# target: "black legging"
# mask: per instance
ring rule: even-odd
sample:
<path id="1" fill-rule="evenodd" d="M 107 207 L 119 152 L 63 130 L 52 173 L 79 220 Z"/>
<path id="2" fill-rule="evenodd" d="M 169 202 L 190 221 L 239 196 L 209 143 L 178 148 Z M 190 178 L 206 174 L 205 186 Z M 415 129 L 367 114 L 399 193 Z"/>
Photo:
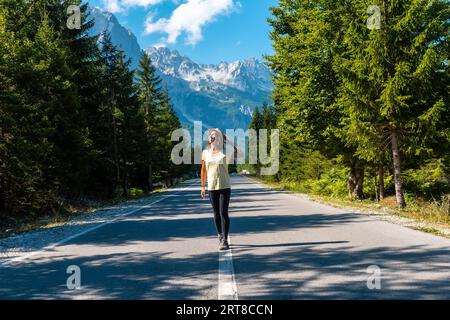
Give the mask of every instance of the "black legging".
<path id="1" fill-rule="evenodd" d="M 222 235 L 224 239 L 228 238 L 229 229 L 230 225 L 230 221 L 228 213 L 229 202 L 230 200 L 231 188 L 226 188 L 228 189 L 212 190 L 209 191 L 209 196 L 213 209 L 214 213 L 214 217 L 217 233 Z"/>

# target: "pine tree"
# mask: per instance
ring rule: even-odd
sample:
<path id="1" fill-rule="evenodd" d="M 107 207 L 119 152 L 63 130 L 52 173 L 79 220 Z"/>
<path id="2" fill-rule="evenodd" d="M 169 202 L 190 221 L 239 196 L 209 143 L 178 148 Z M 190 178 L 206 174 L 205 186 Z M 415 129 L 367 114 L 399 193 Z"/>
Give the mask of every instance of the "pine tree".
<path id="1" fill-rule="evenodd" d="M 273 129 L 276 127 L 276 116 L 274 107 L 266 102 L 265 101 L 262 105 L 261 121 L 262 127 L 263 128 L 268 130 Z"/>
<path id="2" fill-rule="evenodd" d="M 111 42 L 108 34 L 90 38 L 89 31 L 94 22 L 88 20 L 88 5 L 78 0 L 5 0 L 0 2 L 0 212 L 8 217 L 33 218 L 39 214 L 59 211 L 68 197 L 86 194 L 107 197 L 127 195 L 130 187 L 143 187 L 142 172 L 147 170 L 152 143 L 158 143 L 163 153 L 162 158 L 168 158 L 170 146 L 170 131 L 179 124 L 166 92 L 162 94 L 156 89 L 154 98 L 141 104 L 129 61 Z M 67 7 L 72 4 L 80 5 L 82 18 L 80 30 L 67 28 Z M 175 175 L 179 172 L 165 162 L 163 170 L 167 170 L 169 175 Z M 162 124 L 155 126 L 155 117 L 160 117 Z M 155 89 L 160 83 L 154 80 Z M 148 102 L 155 103 L 153 108 Z"/>
<path id="3" fill-rule="evenodd" d="M 117 81 L 117 87 L 114 92 L 119 116 L 117 121 L 118 139 L 118 145 L 122 175 L 122 187 L 126 197 L 130 186 L 135 184 L 134 178 L 135 172 L 139 170 L 143 160 L 147 152 L 147 129 L 144 115 L 140 107 L 134 82 L 134 71 L 130 70 L 131 61 L 125 58 L 124 54 L 121 50 L 118 55 L 115 67 L 115 81 Z"/>
<path id="4" fill-rule="evenodd" d="M 249 125 L 249 129 L 255 130 L 256 134 L 255 139 L 256 137 L 256 141 L 249 141 L 249 145 L 251 143 L 256 143 L 256 146 L 253 147 L 256 154 L 259 155 L 259 130 L 263 128 L 263 121 L 261 113 L 258 106 L 256 106 L 252 114 L 251 120 Z M 257 155 L 257 161 L 256 164 L 252 164 L 253 167 L 256 172 L 257 175 L 260 176 L 260 165 L 259 160 Z M 249 147 L 252 148 L 252 146 Z"/>
<path id="5" fill-rule="evenodd" d="M 20 1 L 13 3 L 8 1 L 0 4 L 1 27 L 3 55 L 0 65 L 1 71 L 0 105 L 2 105 L 1 125 L 2 139 L 2 169 L 0 174 L 4 189 L 2 193 L 3 209 L 13 215 L 26 211 L 29 216 L 47 210 L 55 210 L 56 196 L 61 184 L 61 177 L 58 173 L 58 152 L 57 127 L 64 119 L 63 103 L 72 104 L 76 99 L 69 81 L 65 82 L 70 74 L 70 70 L 65 67 L 63 61 L 65 49 L 52 26 L 43 7 L 35 7 L 33 12 L 36 13 L 37 20 L 15 19 L 27 12 L 26 2 Z"/>
<path id="6" fill-rule="evenodd" d="M 161 90 L 161 98 L 159 102 L 159 107 L 156 116 L 156 123 L 158 127 L 157 131 L 159 137 L 158 142 L 160 158 L 164 162 L 160 162 L 159 168 L 167 172 L 167 177 L 175 177 L 183 173 L 182 167 L 174 165 L 171 160 L 171 152 L 176 143 L 171 141 L 171 136 L 173 131 L 180 128 L 181 125 L 176 113 L 171 103 L 168 90 L 165 88 Z"/>
<path id="7" fill-rule="evenodd" d="M 379 183 L 378 198 L 383 196 L 384 167 L 391 162 L 398 206 L 405 206 L 401 177 L 402 164 L 416 166 L 429 157 L 444 157 L 448 152 L 449 131 L 448 88 L 448 32 L 449 10 L 447 1 L 378 1 L 381 13 L 381 28 L 372 30 L 366 26 L 368 6 L 375 3 L 366 0 L 338 1 L 321 0 L 302 2 L 291 0 L 282 0 L 277 7 L 272 9 L 275 18 L 268 20 L 273 29 L 271 36 L 274 42 L 275 55 L 267 59 L 274 73 L 275 90 L 273 99 L 277 108 L 277 124 L 281 131 L 282 148 L 281 157 L 287 160 L 284 151 L 296 153 L 295 149 L 309 148 L 320 151 L 330 159 L 339 156 L 349 167 L 349 194 L 358 197 L 362 196 L 365 167 L 376 168 Z"/>
<path id="8" fill-rule="evenodd" d="M 160 77 L 156 73 L 156 68 L 152 64 L 149 56 L 144 52 L 143 52 L 141 56 L 136 74 L 138 81 L 138 96 L 141 102 L 146 113 L 151 117 L 152 111 L 157 109 L 158 105 L 158 102 L 161 98 L 161 81 Z"/>
<path id="9" fill-rule="evenodd" d="M 273 98 L 277 111 L 277 126 L 280 130 L 281 145 L 280 149 L 281 167 L 285 167 L 282 161 L 289 161 L 292 157 L 286 153 L 294 153 L 293 158 L 300 156 L 304 153 L 305 148 L 319 150 L 329 158 L 342 157 L 349 168 L 349 178 L 348 182 L 349 194 L 353 197 L 362 197 L 364 174 L 364 163 L 354 154 L 354 148 L 347 144 L 347 139 L 343 131 L 345 111 L 337 101 L 339 94 L 337 90 L 341 82 L 340 75 L 333 69 L 335 58 L 343 51 L 340 15 L 344 9 L 339 2 L 324 0 L 302 2 L 291 0 L 281 0 L 277 7 L 272 8 L 273 16 L 269 21 L 272 27 L 271 38 L 274 42 L 275 55 L 267 57 L 268 63 L 275 74 L 274 79 L 275 88 Z"/>
<path id="10" fill-rule="evenodd" d="M 156 114 L 159 102 L 161 98 L 161 90 L 160 86 L 161 80 L 156 74 L 156 70 L 152 64 L 147 54 L 143 52 L 140 59 L 136 73 L 137 76 L 138 98 L 146 116 L 147 129 L 149 136 L 149 149 L 147 178 L 148 184 L 148 189 L 152 191 L 153 185 L 153 177 L 155 173 L 154 163 L 158 160 L 157 148 L 156 146 L 158 133 L 156 127 Z"/>
<path id="11" fill-rule="evenodd" d="M 88 3 L 84 3 L 80 0 L 66 0 L 61 3 L 62 9 L 56 12 L 62 14 L 61 21 L 58 25 L 61 29 L 62 37 L 68 49 L 68 56 L 66 60 L 74 71 L 72 80 L 76 85 L 77 95 L 79 99 L 80 107 L 77 116 L 77 120 L 81 125 L 80 137 L 84 142 L 83 155 L 80 167 L 75 170 L 76 174 L 76 179 L 83 189 L 83 191 L 89 192 L 93 192 L 104 189 L 105 185 L 97 185 L 97 172 L 95 168 L 98 150 L 95 149 L 95 144 L 93 140 L 98 138 L 97 122 L 99 107 L 102 103 L 103 99 L 102 93 L 102 81 L 99 60 L 99 48 L 97 44 L 98 36 L 89 36 L 89 30 L 94 26 L 94 20 L 88 20 L 89 16 L 89 7 Z M 67 21 L 68 17 L 67 10 L 69 5 L 75 5 L 79 6 L 81 15 L 81 28 L 67 28 Z M 73 192 L 75 188 L 71 182 L 70 190 Z"/>
<path id="12" fill-rule="evenodd" d="M 449 8 L 445 1 L 430 1 L 410 0 L 412 1 L 395 2 L 379 1 L 382 17 L 380 30 L 369 30 L 363 25 L 368 1 L 352 1 L 355 12 L 348 12 L 344 15 L 346 54 L 336 59 L 336 68 L 342 76 L 343 81 L 340 90 L 340 103 L 345 107 L 348 120 L 347 135 L 349 140 L 356 148 L 358 156 L 378 165 L 382 164 L 386 156 L 385 148 L 386 142 L 390 143 L 397 202 L 400 207 L 405 207 L 401 176 L 401 157 L 427 157 L 438 151 L 432 146 L 439 142 L 445 143 L 446 137 L 441 130 L 448 131 L 448 123 L 442 122 L 441 117 L 447 113 L 445 106 L 446 95 L 441 89 L 448 81 L 448 65 L 447 60 Z"/>
<path id="13" fill-rule="evenodd" d="M 102 148 L 103 167 L 107 170 L 105 177 L 111 182 L 110 189 L 116 196 L 121 196 L 122 192 L 119 187 L 121 179 L 119 158 L 118 123 L 122 116 L 117 103 L 117 92 L 120 91 L 120 82 L 118 78 L 119 74 L 117 72 L 116 67 L 118 63 L 120 51 L 113 45 L 109 33 L 103 33 L 100 42 L 100 50 L 102 77 L 102 86 L 104 89 L 104 100 L 101 107 L 101 113 L 102 117 L 99 123 L 104 126 L 102 129 L 105 133 L 101 142 Z"/>
<path id="14" fill-rule="evenodd" d="M 249 128 L 257 131 L 263 127 L 262 117 L 258 105 L 254 110 L 252 114 L 251 121 L 249 125 Z"/>

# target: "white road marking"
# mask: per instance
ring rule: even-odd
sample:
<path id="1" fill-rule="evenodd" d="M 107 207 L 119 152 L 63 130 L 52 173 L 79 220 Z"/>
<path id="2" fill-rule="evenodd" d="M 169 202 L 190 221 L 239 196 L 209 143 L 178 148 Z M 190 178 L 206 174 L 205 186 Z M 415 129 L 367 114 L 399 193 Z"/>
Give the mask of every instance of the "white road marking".
<path id="1" fill-rule="evenodd" d="M 219 271 L 218 300 L 238 300 L 238 295 L 234 272 L 232 253 L 231 249 L 229 250 L 219 251 Z M 127 216 L 131 215 L 144 209 L 148 208 L 161 201 L 183 191 L 192 186 L 196 183 L 187 186 L 178 191 L 173 194 L 166 195 L 157 200 L 152 202 L 149 204 L 135 209 L 125 213 L 109 221 L 105 222 L 63 239 L 49 246 L 47 246 L 38 251 L 34 251 L 1 263 L 2 266 L 6 266 L 12 263 L 19 262 L 53 249 L 74 239 L 93 231 L 117 221 Z M 229 242 L 231 244 L 230 239 Z"/>
<path id="2" fill-rule="evenodd" d="M 6 266 L 12 263 L 19 262 L 28 259 L 33 256 L 40 254 L 53 249 L 56 247 L 68 242 L 83 235 L 115 222 L 120 219 L 133 214 L 146 208 L 148 208 L 157 203 L 175 194 L 170 194 L 165 196 L 164 196 L 157 200 L 152 202 L 149 204 L 130 211 L 120 215 L 112 220 L 108 221 L 87 229 L 83 231 L 63 239 L 49 246 L 47 246 L 37 251 L 34 251 L 11 259 L 0 263 L 1 266 Z M 196 184 L 192 183 L 178 191 L 174 192 L 177 194 Z"/>
<path id="3" fill-rule="evenodd" d="M 237 287 L 235 279 L 231 247 L 229 250 L 219 251 L 219 267 L 218 300 L 238 300 L 238 296 Z M 228 241 L 230 244 L 232 242 Z"/>

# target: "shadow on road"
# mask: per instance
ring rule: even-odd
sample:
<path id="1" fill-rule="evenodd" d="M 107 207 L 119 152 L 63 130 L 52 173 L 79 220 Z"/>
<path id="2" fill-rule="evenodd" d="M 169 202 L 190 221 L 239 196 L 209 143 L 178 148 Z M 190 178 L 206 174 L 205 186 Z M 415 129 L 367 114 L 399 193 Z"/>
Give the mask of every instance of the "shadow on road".
<path id="1" fill-rule="evenodd" d="M 146 208 L 130 216 L 77 238 L 49 252 L 47 257 L 39 257 L 0 269 L 0 299 L 68 299 L 78 297 L 104 299 L 185 299 L 202 298 L 203 292 L 213 292 L 213 298 L 217 293 L 217 277 L 218 259 L 214 227 L 209 200 L 200 200 L 198 190 L 187 190 L 178 195 L 171 196 L 154 206 Z M 255 243 L 247 244 L 231 242 L 238 289 L 248 287 L 239 296 L 244 299 L 398 299 L 450 298 L 449 248 L 433 248 L 426 245 L 390 247 L 386 245 L 362 249 L 345 240 L 335 241 L 326 238 L 322 241 L 263 244 Z M 364 222 L 368 219 L 352 213 L 336 213 L 310 212 L 302 214 L 291 214 L 280 210 L 277 214 L 269 213 L 274 207 L 244 200 L 247 195 L 264 197 L 274 192 L 256 188 L 234 190 L 232 197 L 237 197 L 241 202 L 236 201 L 231 204 L 231 236 L 272 233 L 284 231 L 323 228 Z M 82 288 L 78 291 L 68 291 L 66 287 L 66 270 L 69 265 L 79 265 L 82 271 Z M 367 267 L 374 264 L 382 269 L 382 290 L 369 290 L 366 285 Z M 205 239 L 206 253 L 200 253 L 187 245 L 184 250 L 170 248 L 169 244 L 181 241 L 189 242 L 196 239 Z M 146 252 L 132 250 L 137 245 L 142 245 Z M 93 248 L 90 252 L 80 254 L 82 248 Z"/>
<path id="2" fill-rule="evenodd" d="M 159 252 L 138 253 L 130 252 L 126 253 L 105 254 L 81 257 L 75 255 L 63 256 L 55 256 L 50 260 L 42 259 L 25 264 L 12 266 L 7 271 L 0 274 L 0 299 L 71 299 L 75 298 L 116 299 L 126 300 L 131 299 L 201 299 L 206 297 L 198 296 L 200 292 L 211 291 L 216 292 L 217 254 L 206 254 L 183 258 L 175 258 L 170 256 L 170 252 L 163 253 Z M 81 269 L 81 289 L 75 290 L 68 290 L 66 284 L 68 276 L 66 270 L 69 265 L 78 265 Z M 209 285 L 205 284 L 199 284 L 199 279 L 204 281 L 206 277 L 210 277 Z"/>
<path id="3" fill-rule="evenodd" d="M 419 299 L 450 299 L 450 274 L 448 268 L 448 258 L 450 254 L 450 249 L 431 249 L 426 246 L 415 246 L 398 248 L 380 247 L 364 250 L 349 246 L 329 247 L 322 245 L 328 242 L 321 243 L 297 243 L 285 244 L 286 249 L 272 254 L 239 253 L 233 257 L 238 283 L 249 283 L 253 289 L 239 295 L 241 299 Z M 366 269 L 373 264 L 381 267 L 381 290 L 368 290 L 367 285 L 367 280 L 370 275 Z M 237 251 L 243 247 L 237 246 Z"/>

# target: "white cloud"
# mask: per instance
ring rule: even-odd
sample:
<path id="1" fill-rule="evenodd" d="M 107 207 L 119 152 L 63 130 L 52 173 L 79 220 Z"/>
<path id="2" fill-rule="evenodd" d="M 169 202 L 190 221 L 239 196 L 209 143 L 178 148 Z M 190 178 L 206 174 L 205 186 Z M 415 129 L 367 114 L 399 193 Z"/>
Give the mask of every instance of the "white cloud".
<path id="1" fill-rule="evenodd" d="M 102 0 L 102 2 L 106 10 L 113 13 L 119 12 L 121 11 L 121 7 L 119 1 L 120 0 Z"/>
<path id="2" fill-rule="evenodd" d="M 122 12 L 129 8 L 134 7 L 145 7 L 145 8 L 149 6 L 161 3 L 163 0 L 102 0 L 102 2 L 106 10 L 111 12 L 114 13 Z"/>
<path id="3" fill-rule="evenodd" d="M 223 14 L 227 14 L 240 7 L 240 2 L 235 3 L 234 0 L 186 0 L 188 1 L 178 6 L 172 13 L 171 17 L 167 19 L 163 18 L 153 21 L 154 16 L 150 14 L 145 23 L 145 29 L 144 34 L 149 34 L 157 32 L 162 32 L 167 34 L 166 43 L 176 43 L 179 36 L 184 32 L 187 36 L 187 43 L 193 45 L 199 42 L 202 38 L 202 30 L 205 25 L 214 21 L 216 17 Z"/>
<path id="4" fill-rule="evenodd" d="M 122 0 L 123 5 L 126 6 L 139 6 L 146 7 L 152 5 L 157 4 L 163 1 L 164 0 Z"/>
<path id="5" fill-rule="evenodd" d="M 161 42 L 151 45 L 156 48 L 166 47 L 166 44 L 164 42 Z"/>

